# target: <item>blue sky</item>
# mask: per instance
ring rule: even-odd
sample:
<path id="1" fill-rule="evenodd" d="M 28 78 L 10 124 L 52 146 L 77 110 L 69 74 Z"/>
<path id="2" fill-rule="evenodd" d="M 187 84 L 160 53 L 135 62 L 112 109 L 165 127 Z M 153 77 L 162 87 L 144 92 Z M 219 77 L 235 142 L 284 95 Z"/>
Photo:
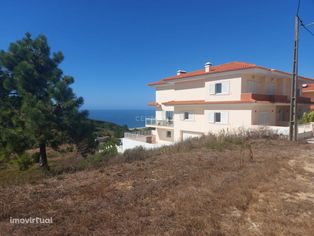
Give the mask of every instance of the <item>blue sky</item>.
<path id="1" fill-rule="evenodd" d="M 190 71 L 202 68 L 205 62 L 210 61 L 215 65 L 231 61 L 243 61 L 287 71 L 292 71 L 294 17 L 296 10 L 297 0 L 246 0 L 240 1 L 228 0 L 157 0 L 95 0 L 91 1 L 85 0 L 30 0 L 26 1 L 16 0 L 1 0 L 0 49 L 7 49 L 9 43 L 23 37 L 25 32 L 31 32 L 33 36 L 43 33 L 47 36 L 53 52 L 61 50 L 66 57 L 61 67 L 65 73 L 75 77 L 74 91 L 85 99 L 85 108 L 129 109 L 138 109 L 147 108 L 147 103 L 154 100 L 154 90 L 146 86 L 147 83 L 175 74 L 178 68 Z M 314 77 L 314 37 L 301 29 L 300 42 L 300 60 L 299 73 L 305 76 Z M 314 0 L 302 0 L 300 15 L 306 23 L 314 21 Z"/>

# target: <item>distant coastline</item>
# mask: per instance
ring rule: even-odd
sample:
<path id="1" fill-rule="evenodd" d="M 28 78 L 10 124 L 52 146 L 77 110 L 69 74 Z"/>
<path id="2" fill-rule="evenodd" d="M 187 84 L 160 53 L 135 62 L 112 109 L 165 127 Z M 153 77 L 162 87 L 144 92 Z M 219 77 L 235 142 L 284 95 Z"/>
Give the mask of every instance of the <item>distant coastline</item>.
<path id="1" fill-rule="evenodd" d="M 150 118 L 154 117 L 155 112 L 154 110 L 144 109 L 139 110 L 133 109 L 116 110 L 112 109 L 89 109 L 89 118 L 97 120 L 106 121 L 107 121 L 120 125 L 126 125 L 130 128 L 144 127 L 145 125 L 145 118 Z"/>

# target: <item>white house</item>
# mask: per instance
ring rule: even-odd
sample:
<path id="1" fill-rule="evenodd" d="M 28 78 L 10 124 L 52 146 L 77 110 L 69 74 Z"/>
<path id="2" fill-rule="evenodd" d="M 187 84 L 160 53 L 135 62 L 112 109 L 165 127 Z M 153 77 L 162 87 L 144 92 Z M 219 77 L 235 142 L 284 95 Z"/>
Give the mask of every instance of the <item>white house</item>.
<path id="1" fill-rule="evenodd" d="M 180 69 L 176 75 L 148 84 L 156 90 L 156 100 L 148 104 L 156 108 L 155 119 L 146 119 L 146 127 L 150 127 L 155 128 L 150 136 L 146 136 L 147 140 L 137 140 L 137 142 L 144 142 L 151 147 L 170 144 L 192 137 L 196 137 L 210 133 L 216 133 L 222 130 L 231 131 L 241 128 L 253 128 L 259 126 L 268 126 L 272 128 L 283 128 L 288 126 L 289 118 L 291 79 L 292 75 L 289 73 L 242 62 L 232 62 L 215 66 L 210 63 L 206 63 L 203 69 L 191 72 L 186 72 Z M 303 97 L 302 85 L 313 83 L 312 79 L 303 77 L 299 77 L 298 86 L 298 115 L 301 116 L 305 112 L 309 110 L 312 103 L 311 98 Z M 122 140 L 126 147 L 130 147 L 135 139 L 126 137 Z M 142 136 L 138 133 L 138 137 Z"/>

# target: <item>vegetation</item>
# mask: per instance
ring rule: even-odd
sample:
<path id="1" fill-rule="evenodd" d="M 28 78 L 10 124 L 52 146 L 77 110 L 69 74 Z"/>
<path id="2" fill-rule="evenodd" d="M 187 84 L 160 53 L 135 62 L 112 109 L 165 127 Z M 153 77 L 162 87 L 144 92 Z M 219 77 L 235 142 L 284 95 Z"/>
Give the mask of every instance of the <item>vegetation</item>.
<path id="1" fill-rule="evenodd" d="M 308 112 L 303 115 L 302 121 L 303 123 L 307 123 L 314 122 L 314 111 L 310 111 L 312 112 Z"/>
<path id="2" fill-rule="evenodd" d="M 26 33 L 24 38 L 16 42 L 11 44 L 8 50 L 0 52 L 0 127 L 1 131 L 0 136 L 0 147 L 2 160 L 12 157 L 20 156 L 19 163 L 25 163 L 25 157 L 23 153 L 28 149 L 38 147 L 40 155 L 41 165 L 48 170 L 48 165 L 46 147 L 58 148 L 61 144 L 67 143 L 76 145 L 78 150 L 84 155 L 94 150 L 95 146 L 94 125 L 87 118 L 88 112 L 78 110 L 83 103 L 83 98 L 76 96 L 70 86 L 74 82 L 74 78 L 70 76 L 64 75 L 59 66 L 63 59 L 63 54 L 59 52 L 51 54 L 45 35 L 40 35 L 34 40 L 29 33 Z"/>
<path id="3" fill-rule="evenodd" d="M 29 154 L 27 153 L 25 153 L 23 154 L 17 158 L 16 162 L 17 162 L 19 169 L 20 170 L 27 170 L 33 163 L 33 162 Z"/>
<path id="4" fill-rule="evenodd" d="M 0 171 L 0 225 L 1 233 L 5 235 L 25 234 L 50 235 L 78 234 L 83 235 L 93 234 L 112 235 L 292 235 L 312 235 L 314 209 L 312 177 L 314 168 L 312 155 L 313 145 L 302 143 L 292 143 L 265 132 L 250 132 L 248 136 L 222 134 L 218 136 L 211 135 L 184 141 L 175 145 L 151 150 L 135 149 L 127 151 L 124 155 L 108 155 L 104 153 L 98 153 L 87 158 L 77 158 L 74 152 L 61 155 L 48 148 L 52 172 L 44 178 L 37 178 L 41 175 L 32 167 L 25 172 L 16 172 L 20 181 L 16 180 L 16 184 L 4 184 L 13 177 L 9 170 Z M 27 217 L 31 215 L 44 217 L 53 217 L 54 224 L 44 226 L 33 224 L 11 225 L 7 219 L 11 216 Z M 4 173 L 11 174 L 10 179 L 3 177 Z"/>
<path id="5" fill-rule="evenodd" d="M 96 127 L 96 133 L 97 137 L 101 137 L 108 136 L 118 138 L 123 138 L 124 136 L 124 132 L 130 131 L 129 130 L 127 126 L 127 125 L 122 126 L 115 124 L 111 122 L 95 120 L 91 120 L 92 124 Z"/>

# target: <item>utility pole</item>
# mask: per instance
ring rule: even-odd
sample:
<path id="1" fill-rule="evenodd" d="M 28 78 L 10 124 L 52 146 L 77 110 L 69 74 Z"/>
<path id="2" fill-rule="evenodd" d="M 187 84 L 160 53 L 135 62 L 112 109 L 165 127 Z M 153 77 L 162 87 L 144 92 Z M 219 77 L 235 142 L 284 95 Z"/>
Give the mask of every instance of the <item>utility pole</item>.
<path id="1" fill-rule="evenodd" d="M 299 36 L 299 28 L 300 20 L 298 15 L 296 15 L 295 20 L 295 28 L 294 49 L 294 55 L 293 70 L 293 74 L 291 82 L 291 89 L 290 110 L 290 117 L 289 136 L 289 140 L 292 141 L 297 141 L 298 134 L 297 113 L 297 102 L 298 74 L 298 56 Z"/>

